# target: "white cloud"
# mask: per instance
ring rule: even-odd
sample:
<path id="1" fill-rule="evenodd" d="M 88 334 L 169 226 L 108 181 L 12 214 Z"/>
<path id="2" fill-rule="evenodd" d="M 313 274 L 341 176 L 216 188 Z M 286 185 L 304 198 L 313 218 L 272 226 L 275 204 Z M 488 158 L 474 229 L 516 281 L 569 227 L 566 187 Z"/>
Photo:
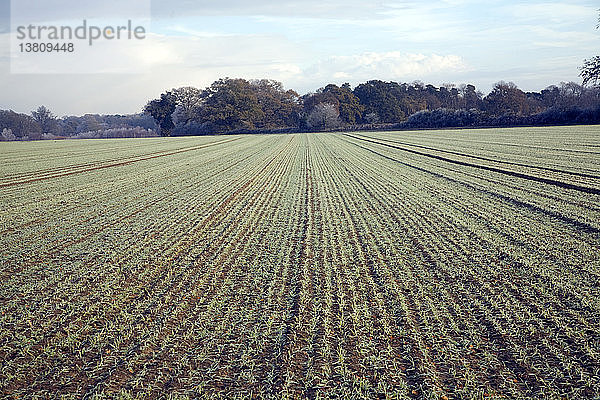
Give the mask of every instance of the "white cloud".
<path id="1" fill-rule="evenodd" d="M 397 51 L 376 53 L 372 52 L 347 56 L 335 56 L 319 62 L 307 69 L 305 77 L 318 77 L 322 80 L 347 79 L 356 82 L 373 79 L 409 81 L 416 79 L 426 79 L 441 73 L 452 73 L 465 71 L 469 68 L 463 58 L 457 55 L 417 54 L 407 54 Z"/>
<path id="2" fill-rule="evenodd" d="M 346 72 L 342 72 L 341 71 L 333 73 L 333 78 L 338 79 L 344 80 L 345 79 L 351 79 L 352 77 L 351 75 Z"/>

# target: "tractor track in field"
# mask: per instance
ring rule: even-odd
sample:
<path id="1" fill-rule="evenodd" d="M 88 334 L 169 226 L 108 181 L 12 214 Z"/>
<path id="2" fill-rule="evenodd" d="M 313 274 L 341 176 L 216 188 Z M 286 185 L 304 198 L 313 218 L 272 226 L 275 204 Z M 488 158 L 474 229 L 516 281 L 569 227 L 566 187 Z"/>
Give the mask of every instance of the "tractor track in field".
<path id="1" fill-rule="evenodd" d="M 455 155 L 462 157 L 485 161 L 491 162 L 499 164 L 509 165 L 557 173 L 600 180 L 600 176 L 579 172 L 547 167 L 501 160 L 459 152 L 441 149 L 432 147 L 386 139 L 379 138 L 378 141 L 383 142 L 411 147 L 443 153 Z M 357 138 L 359 137 L 364 139 L 375 140 L 374 138 L 356 133 L 353 137 Z"/>
<path id="2" fill-rule="evenodd" d="M 44 217 L 37 218 L 19 225 L 14 225 L 0 231 L 0 235 L 5 233 L 17 231 L 29 227 L 38 223 L 43 223 L 52 220 L 50 216 L 44 214 Z M 74 213 L 81 210 L 81 205 L 77 204 L 78 205 L 61 205 L 60 208 L 61 212 L 66 213 Z M 220 171 L 219 173 L 224 172 L 234 167 L 252 156 L 248 155 L 242 158 L 241 158 Z M 68 195 L 70 197 L 75 196 L 76 193 L 80 192 L 84 192 L 89 189 L 87 185 L 82 186 L 84 187 L 80 187 L 75 190 L 69 190 Z M 183 174 L 181 171 L 160 181 L 167 181 Z M 78 223 L 80 225 L 94 218 L 95 217 L 90 217 L 83 220 L 79 220 Z M 115 196 L 119 189 L 117 188 L 110 192 Z M 122 207 L 122 204 L 117 204 L 112 206 L 111 210 L 117 207 Z M 30 205 L 29 201 L 22 204 L 24 207 Z M 34 200 L 30 203 L 37 204 L 39 200 Z M 102 214 L 107 214 L 107 210 L 102 210 Z M 47 199 L 41 199 L 42 202 L 49 200 Z M 205 178 L 208 179 L 212 177 L 208 176 Z M 137 198 L 132 200 L 137 202 Z"/>
<path id="3" fill-rule="evenodd" d="M 558 152 L 565 152 L 587 154 L 600 155 L 600 152 L 586 150 L 561 148 L 534 145 L 522 144 L 506 142 L 502 142 L 484 141 L 484 142 L 465 139 L 454 138 L 450 139 L 446 138 L 437 138 L 437 140 L 443 140 L 455 142 L 460 142 L 479 145 L 483 143 L 487 145 L 496 145 L 508 147 L 527 148 L 537 150 L 548 150 Z M 600 147 L 600 146 L 592 144 L 585 144 L 582 146 L 589 147 Z"/>
<path id="4" fill-rule="evenodd" d="M 87 167 L 73 171 L 69 171 L 62 173 L 32 178 L 20 181 L 5 183 L 0 183 L 0 188 L 17 186 L 46 180 L 55 178 L 59 178 L 82 173 L 95 171 L 109 168 L 129 165 L 137 162 L 149 160 L 161 157 L 169 156 L 186 152 L 198 150 L 205 148 L 238 140 L 240 138 L 234 138 L 204 145 L 196 146 L 188 148 L 185 148 L 173 151 L 162 152 L 158 152 L 158 154 L 142 156 L 140 157 L 128 158 L 123 161 L 118 162 Z"/>
<path id="5" fill-rule="evenodd" d="M 129 159 L 143 156 L 157 154 L 165 151 L 153 152 L 132 156 L 116 158 L 76 164 L 69 164 L 52 168 L 40 169 L 24 172 L 4 175 L 0 178 L 0 182 L 18 179 L 23 179 L 29 177 L 36 177 L 39 175 L 46 175 L 57 172 L 78 168 L 82 168 L 100 164 L 126 160 Z M 120 150 L 118 146 L 113 148 L 104 150 L 102 153 L 111 153 Z M 145 147 L 145 145 L 136 146 L 128 147 L 130 149 L 136 149 L 141 147 Z M 99 154 L 96 152 L 92 153 L 93 154 Z M 173 150 L 179 150 L 178 148 Z M 80 154 L 76 156 L 82 156 Z"/>
<path id="6" fill-rule="evenodd" d="M 376 151 L 367 147 L 362 146 L 352 141 L 347 141 L 358 147 L 384 158 L 395 162 L 405 166 L 445 180 L 491 196 L 536 213 L 541 214 L 548 218 L 562 222 L 571 226 L 578 231 L 593 234 L 600 234 L 600 228 L 591 225 L 558 213 L 553 211 L 547 210 L 541 207 L 487 189 L 477 187 L 465 182 L 416 166 L 407 163 Z"/>
<path id="7" fill-rule="evenodd" d="M 508 182 L 502 182 L 501 185 L 511 190 L 527 194 L 527 195 L 540 197 L 546 199 L 551 202 L 566 204 L 575 207 L 582 207 L 582 206 L 591 211 L 600 212 L 600 205 L 588 204 L 584 203 L 580 200 L 578 201 L 574 199 L 566 198 L 556 194 L 537 191 L 517 184 L 512 184 Z M 490 187 L 501 184 L 496 180 L 474 173 L 470 173 L 466 171 L 447 168 L 440 166 L 440 168 L 458 174 L 488 183 Z"/>
<path id="8" fill-rule="evenodd" d="M 251 157 L 251 154 L 238 159 L 234 162 L 217 171 L 211 176 L 205 177 L 203 181 L 197 181 L 173 192 L 166 196 L 161 197 L 159 196 L 146 194 L 139 196 L 127 203 L 137 203 L 144 199 L 147 205 L 156 206 L 160 205 L 162 200 L 173 199 L 182 194 L 184 189 L 190 189 L 202 182 L 212 179 L 217 175 L 225 173 Z M 90 215 L 78 220 L 77 223 L 79 226 L 84 225 L 88 222 L 99 218 L 104 215 L 111 215 L 118 214 L 109 211 L 123 209 L 122 203 L 117 202 L 113 202 L 108 209 L 104 208 L 100 212 L 93 210 L 97 213 L 86 213 Z M 4 233 L 9 233 L 21 230 L 25 228 L 39 224 L 48 223 L 52 219 L 47 216 L 43 218 L 38 218 L 32 221 L 0 231 L 0 235 Z M 56 250 L 62 247 L 63 251 L 67 247 L 64 240 L 54 240 L 51 245 Z M 61 207 L 61 212 L 66 213 L 74 212 L 80 210 L 82 206 L 73 206 L 65 209 Z M 36 232 L 32 235 L 37 236 L 44 235 L 52 230 L 54 227 L 51 225 L 41 231 Z M 174 177 L 180 176 L 178 175 L 172 175 L 167 178 L 163 178 L 160 182 L 167 182 Z M 103 228 L 107 228 L 114 224 L 105 224 Z M 107 229 L 100 229 L 98 233 Z M 77 241 L 77 238 L 70 241 L 73 242 Z"/>
<path id="9" fill-rule="evenodd" d="M 591 187 L 578 185 L 556 180 L 522 173 L 494 167 L 470 163 L 436 155 L 392 145 L 369 139 L 347 134 L 344 135 L 359 140 L 399 150 L 421 156 L 462 166 L 466 166 L 498 173 L 505 175 L 546 184 L 566 189 L 574 190 L 579 192 L 600 195 L 600 189 Z M 595 178 L 600 179 L 600 177 Z"/>
<path id="10" fill-rule="evenodd" d="M 132 218 L 141 212 L 156 206 L 168 198 L 174 198 L 178 195 L 191 188 L 197 183 L 192 185 L 185 186 L 165 196 L 152 198 L 147 204 L 133 211 L 126 216 L 120 217 L 115 220 L 101 226 L 97 229 L 85 234 L 79 238 L 67 241 L 54 241 L 51 248 L 44 253 L 44 257 L 51 257 L 58 254 L 73 245 L 83 242 L 91 237 Z M 251 156 L 247 156 L 236 161 L 219 172 L 223 173 L 233 168 Z M 13 275 L 32 265 L 30 264 L 22 264 L 19 270 L 6 271 Z M 83 224 L 97 217 L 100 214 L 81 220 L 80 224 Z M 117 209 L 123 206 L 116 205 L 111 208 Z M 30 227 L 31 222 L 24 225 Z M 37 222 L 44 222 L 38 218 Z M 135 203 L 139 200 L 135 198 Z M 104 210 L 103 214 L 107 213 Z M 6 231 L 13 231 L 11 229 Z"/>

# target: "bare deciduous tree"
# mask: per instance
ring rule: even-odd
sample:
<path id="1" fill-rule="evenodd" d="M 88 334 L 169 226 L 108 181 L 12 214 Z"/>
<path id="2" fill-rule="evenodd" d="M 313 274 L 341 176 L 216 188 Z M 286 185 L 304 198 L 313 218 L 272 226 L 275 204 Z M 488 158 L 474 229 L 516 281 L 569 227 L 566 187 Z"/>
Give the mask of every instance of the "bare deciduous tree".
<path id="1" fill-rule="evenodd" d="M 0 136 L 0 141 L 12 141 L 16 140 L 16 136 L 13 134 L 11 129 L 9 128 L 3 128 L 2 132 Z"/>
<path id="2" fill-rule="evenodd" d="M 334 104 L 328 103 L 318 103 L 313 109 L 308 116 L 306 121 L 308 128 L 316 128 L 320 129 L 325 128 L 334 128 L 340 126 L 339 112 L 337 108 Z"/>
<path id="3" fill-rule="evenodd" d="M 600 56 L 595 56 L 590 59 L 585 59 L 583 66 L 579 69 L 581 70 L 580 75 L 583 80 L 583 86 L 596 86 L 600 80 Z M 599 13 L 598 22 L 596 29 L 600 29 L 600 15 Z"/>
<path id="4" fill-rule="evenodd" d="M 582 78 L 582 82 L 584 86 L 596 86 L 600 80 L 600 56 L 595 56 L 590 59 L 584 60 L 584 65 L 579 69 L 581 70 L 580 75 Z"/>

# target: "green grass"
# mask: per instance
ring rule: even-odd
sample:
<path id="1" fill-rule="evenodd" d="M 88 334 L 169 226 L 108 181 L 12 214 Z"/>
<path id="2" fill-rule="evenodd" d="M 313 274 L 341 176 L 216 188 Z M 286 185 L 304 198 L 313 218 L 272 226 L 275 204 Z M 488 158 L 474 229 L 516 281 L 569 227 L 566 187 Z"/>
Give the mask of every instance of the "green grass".
<path id="1" fill-rule="evenodd" d="M 510 398 L 599 398 L 600 388 L 600 126 L 446 131 L 275 135 L 0 143 L 0 397 L 13 398 L 315 398 L 459 399 Z"/>

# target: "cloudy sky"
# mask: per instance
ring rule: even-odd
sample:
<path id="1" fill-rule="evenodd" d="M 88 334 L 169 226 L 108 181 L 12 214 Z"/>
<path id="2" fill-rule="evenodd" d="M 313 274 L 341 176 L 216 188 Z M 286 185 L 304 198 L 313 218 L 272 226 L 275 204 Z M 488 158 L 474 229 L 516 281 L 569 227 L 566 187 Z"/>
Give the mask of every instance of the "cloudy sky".
<path id="1" fill-rule="evenodd" d="M 485 93 L 499 80 L 512 81 L 525 90 L 539 90 L 562 81 L 579 81 L 578 68 L 584 59 L 600 53 L 600 31 L 595 29 L 599 5 L 597 1 L 500 1 L 440 0 L 436 1 L 292 0 L 201 0 L 152 0 L 149 33 L 134 51 L 119 51 L 118 46 L 106 47 L 98 46 L 106 66 L 117 64 L 116 60 L 124 59 L 138 67 L 128 74 L 104 73 L 98 62 L 89 68 L 97 73 L 57 74 L 30 74 L 10 73 L 10 0 L 0 0 L 0 108 L 28 113 L 42 103 L 59 115 L 93 113 L 138 113 L 148 100 L 173 87 L 188 86 L 205 87 L 220 77 L 267 78 L 278 80 L 302 94 L 331 83 L 355 85 L 370 79 L 410 82 L 417 80 L 438 85 L 445 83 L 473 83 Z M 47 9 L 40 5 L 36 9 L 40 20 L 63 11 L 57 6 Z M 58 4 L 69 2 L 64 0 L 51 0 Z M 94 2 L 104 7 L 109 2 Z"/>

